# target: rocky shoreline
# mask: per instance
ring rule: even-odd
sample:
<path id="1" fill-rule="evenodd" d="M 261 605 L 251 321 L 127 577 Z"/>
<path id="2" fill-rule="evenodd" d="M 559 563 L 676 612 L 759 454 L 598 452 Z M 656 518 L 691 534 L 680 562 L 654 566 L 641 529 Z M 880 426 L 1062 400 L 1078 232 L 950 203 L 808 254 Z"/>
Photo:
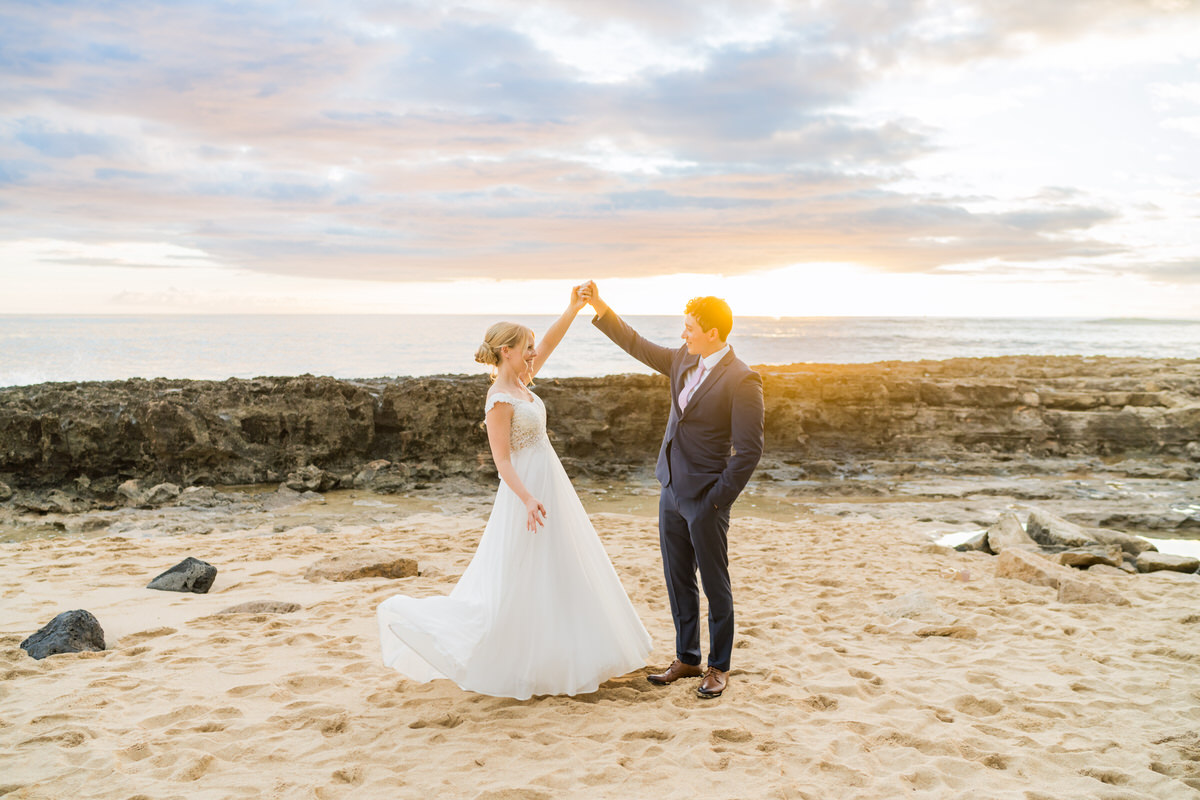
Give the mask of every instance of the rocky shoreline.
<path id="1" fill-rule="evenodd" d="M 763 367 L 768 447 L 752 486 L 799 502 L 909 495 L 929 498 L 980 495 L 1021 500 L 1088 501 L 1086 509 L 1073 502 L 1072 520 L 1096 526 L 1183 533 L 1200 526 L 1200 360 L 1066 357 L 1003 357 L 845 365 L 802 364 Z M 279 483 L 298 493 L 353 489 L 382 493 L 432 492 L 448 481 L 461 493 L 464 486 L 493 486 L 496 478 L 480 423 L 486 376 L 345 380 L 307 376 L 220 381 L 148 380 L 90 383 L 54 383 L 0 390 L 0 508 L 10 515 L 56 515 L 125 507 L 145 508 L 201 502 L 196 488 Z M 536 389 L 547 404 L 551 438 L 569 471 L 578 479 L 647 481 L 668 411 L 665 380 L 655 375 L 540 380 Z"/>

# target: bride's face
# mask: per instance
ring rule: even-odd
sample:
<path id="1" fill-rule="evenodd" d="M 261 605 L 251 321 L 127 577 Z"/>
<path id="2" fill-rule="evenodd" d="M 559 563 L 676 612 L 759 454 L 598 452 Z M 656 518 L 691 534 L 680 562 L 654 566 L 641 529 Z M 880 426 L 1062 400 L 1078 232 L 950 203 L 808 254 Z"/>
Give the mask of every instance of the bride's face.
<path id="1" fill-rule="evenodd" d="M 531 335 L 527 340 L 524 348 L 517 348 L 503 347 L 501 353 L 502 361 L 518 376 L 526 375 L 532 371 L 532 366 L 537 354 L 533 338 Z"/>

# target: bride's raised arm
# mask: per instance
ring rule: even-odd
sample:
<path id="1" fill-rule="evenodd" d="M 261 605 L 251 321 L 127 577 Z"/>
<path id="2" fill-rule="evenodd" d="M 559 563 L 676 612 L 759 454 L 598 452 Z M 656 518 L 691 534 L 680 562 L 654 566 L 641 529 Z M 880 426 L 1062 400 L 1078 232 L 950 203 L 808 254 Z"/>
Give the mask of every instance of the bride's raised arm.
<path id="1" fill-rule="evenodd" d="M 586 306 L 587 302 L 581 295 L 579 286 L 572 286 L 571 291 L 571 298 L 567 308 L 559 318 L 550 327 L 540 341 L 532 367 L 532 373 L 535 377 L 562 339 L 578 312 Z"/>

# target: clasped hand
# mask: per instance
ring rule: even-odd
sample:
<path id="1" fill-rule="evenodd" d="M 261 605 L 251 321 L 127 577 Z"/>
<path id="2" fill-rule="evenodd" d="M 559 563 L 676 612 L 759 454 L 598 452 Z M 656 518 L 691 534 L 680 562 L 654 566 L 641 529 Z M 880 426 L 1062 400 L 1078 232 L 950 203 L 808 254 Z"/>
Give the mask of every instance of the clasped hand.
<path id="1" fill-rule="evenodd" d="M 571 287 L 571 295 L 569 303 L 569 312 L 576 313 L 588 305 L 591 295 L 591 282 L 581 284 Z"/>
<path id="2" fill-rule="evenodd" d="M 576 299 L 584 305 L 590 303 L 597 295 L 595 282 L 590 280 L 573 287 L 573 294 Z"/>

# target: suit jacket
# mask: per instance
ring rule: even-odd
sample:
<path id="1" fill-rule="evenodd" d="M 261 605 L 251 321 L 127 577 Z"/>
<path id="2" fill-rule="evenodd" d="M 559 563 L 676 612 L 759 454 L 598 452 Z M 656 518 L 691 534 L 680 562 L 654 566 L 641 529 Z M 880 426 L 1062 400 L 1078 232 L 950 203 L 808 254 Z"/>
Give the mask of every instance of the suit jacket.
<path id="1" fill-rule="evenodd" d="M 744 488 L 762 455 L 764 444 L 764 403 L 761 377 L 735 356 L 731 349 L 712 370 L 696 390 L 683 411 L 679 407 L 678 399 L 686 372 L 699 364 L 700 356 L 688 354 L 686 344 L 674 350 L 648 341 L 610 310 L 604 315 L 593 319 L 593 324 L 627 353 L 670 379 L 671 408 L 656 467 L 656 476 L 663 487 L 670 485 L 677 496 L 704 500 L 717 507 L 730 506 Z"/>

